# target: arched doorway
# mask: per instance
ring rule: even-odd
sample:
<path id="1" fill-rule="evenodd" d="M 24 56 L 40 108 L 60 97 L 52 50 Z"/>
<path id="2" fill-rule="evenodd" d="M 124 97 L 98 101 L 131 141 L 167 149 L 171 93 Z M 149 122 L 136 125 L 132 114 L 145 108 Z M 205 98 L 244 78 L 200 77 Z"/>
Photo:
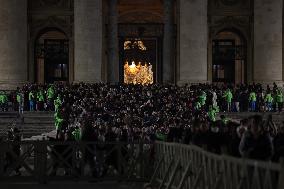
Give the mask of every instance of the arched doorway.
<path id="1" fill-rule="evenodd" d="M 246 82 L 246 63 L 247 55 L 246 51 L 247 47 L 245 38 L 243 37 L 241 33 L 235 30 L 221 30 L 215 37 L 212 42 L 213 45 L 212 50 L 212 56 L 213 60 L 212 65 L 212 81 L 215 83 L 233 83 L 238 84 Z"/>
<path id="2" fill-rule="evenodd" d="M 148 84 L 157 83 L 161 82 L 162 76 L 161 72 L 162 68 L 161 66 L 162 54 L 162 36 L 163 28 L 161 24 L 119 24 L 119 57 L 120 65 L 119 63 L 120 82 L 125 83 L 144 84 Z"/>
<path id="3" fill-rule="evenodd" d="M 55 28 L 48 28 L 40 32 L 35 42 L 35 81 L 38 83 L 45 83 L 64 82 L 68 82 L 69 58 L 69 41 L 65 33 Z"/>

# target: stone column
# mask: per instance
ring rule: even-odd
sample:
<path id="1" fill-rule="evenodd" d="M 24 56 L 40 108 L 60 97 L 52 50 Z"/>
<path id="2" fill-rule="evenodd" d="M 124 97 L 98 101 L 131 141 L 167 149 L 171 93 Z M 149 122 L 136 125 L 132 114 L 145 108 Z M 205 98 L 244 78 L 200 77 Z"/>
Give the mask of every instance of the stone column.
<path id="1" fill-rule="evenodd" d="M 28 77 L 27 50 L 27 0 L 0 0 L 0 89 L 12 89 L 21 84 L 27 81 Z"/>
<path id="2" fill-rule="evenodd" d="M 263 0 L 258 0 L 254 2 L 254 67 L 254 81 L 269 84 L 273 82 L 282 83 L 282 6 L 283 0 L 275 0 L 271 1 Z"/>
<path id="3" fill-rule="evenodd" d="M 107 63 L 108 82 L 112 83 L 116 83 L 119 82 L 119 57 L 118 38 L 118 15 L 117 4 L 117 0 L 109 0 L 109 4 L 108 15 L 109 18 L 108 23 L 108 65 Z"/>
<path id="4" fill-rule="evenodd" d="M 74 60 L 74 82 L 85 82 L 94 83 L 102 81 L 102 73 L 103 51 L 103 21 L 102 14 L 103 10 L 102 3 L 103 0 L 75 0 L 74 3 Z"/>
<path id="5" fill-rule="evenodd" d="M 164 29 L 163 48 L 163 66 L 162 64 L 163 72 L 163 82 L 166 83 L 173 83 L 174 81 L 174 59 L 173 55 L 174 51 L 173 47 L 174 45 L 174 38 L 173 40 L 174 34 L 173 36 L 174 28 L 174 16 L 173 18 L 174 10 L 174 0 L 164 0 Z"/>
<path id="6" fill-rule="evenodd" d="M 179 37 L 180 61 L 178 70 L 179 74 L 178 79 L 178 84 L 190 83 L 203 82 L 207 82 L 207 47 L 208 35 L 207 12 L 207 0 L 180 0 L 179 5 L 179 13 L 180 11 L 179 20 Z"/>

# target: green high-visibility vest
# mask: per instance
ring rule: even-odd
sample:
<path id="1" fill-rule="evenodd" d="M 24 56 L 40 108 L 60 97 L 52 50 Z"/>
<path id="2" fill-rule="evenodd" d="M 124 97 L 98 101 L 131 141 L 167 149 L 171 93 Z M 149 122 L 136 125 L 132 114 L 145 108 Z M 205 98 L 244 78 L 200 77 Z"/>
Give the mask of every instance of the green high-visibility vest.
<path id="1" fill-rule="evenodd" d="M 56 118 L 55 120 L 55 124 L 56 130 L 60 130 L 62 126 L 62 124 L 64 120 L 61 118 Z"/>
<path id="2" fill-rule="evenodd" d="M 214 109 L 210 109 L 212 110 L 209 110 L 208 115 L 209 119 L 214 122 L 216 121 L 216 111 Z"/>
<path id="3" fill-rule="evenodd" d="M 160 133 L 156 133 L 156 137 L 160 140 L 162 141 L 166 141 L 167 135 Z"/>
<path id="4" fill-rule="evenodd" d="M 201 106 L 205 105 L 206 101 L 206 94 L 204 91 L 203 93 L 200 97 L 199 95 L 199 101 L 200 99 Z"/>
<path id="5" fill-rule="evenodd" d="M 30 92 L 29 95 L 29 99 L 30 101 L 33 100 L 34 96 L 33 92 Z"/>
<path id="6" fill-rule="evenodd" d="M 3 104 L 4 102 L 3 101 L 4 95 L 0 94 L 0 103 Z"/>
<path id="7" fill-rule="evenodd" d="M 56 100 L 54 100 L 55 111 L 57 112 L 58 111 L 60 106 L 61 106 L 62 103 L 59 97 L 58 96 Z"/>
<path id="8" fill-rule="evenodd" d="M 249 101 L 256 101 L 256 93 L 255 92 L 251 92 L 249 97 Z"/>
<path id="9" fill-rule="evenodd" d="M 271 94 L 269 92 L 267 95 L 266 93 L 265 102 L 272 103 L 273 102 L 273 98 Z"/>
<path id="10" fill-rule="evenodd" d="M 22 102 L 21 101 L 21 95 L 18 93 L 16 97 L 18 103 Z"/>
<path id="11" fill-rule="evenodd" d="M 277 103 L 283 103 L 283 101 L 284 101 L 282 92 L 278 92 L 276 98 Z"/>
<path id="12" fill-rule="evenodd" d="M 73 136 L 76 141 L 82 140 L 81 139 L 81 133 L 80 129 L 75 129 L 72 133 Z"/>
<path id="13" fill-rule="evenodd" d="M 51 88 L 48 88 L 47 94 L 47 98 L 50 99 L 52 99 L 54 96 L 54 92 L 55 94 L 53 87 L 49 87 Z"/>
<path id="14" fill-rule="evenodd" d="M 226 99 L 226 101 L 230 103 L 231 101 L 232 103 L 232 100 L 233 96 L 231 91 L 229 90 L 227 90 L 224 95 L 224 96 Z"/>

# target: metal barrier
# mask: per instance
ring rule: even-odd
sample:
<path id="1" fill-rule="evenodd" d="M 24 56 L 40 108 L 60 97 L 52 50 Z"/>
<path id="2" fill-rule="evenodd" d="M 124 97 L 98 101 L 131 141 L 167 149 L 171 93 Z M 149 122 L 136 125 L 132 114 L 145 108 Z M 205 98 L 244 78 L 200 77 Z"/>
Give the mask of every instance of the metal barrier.
<path id="1" fill-rule="evenodd" d="M 153 170 L 152 161 L 149 161 L 153 145 L 151 144 L 133 143 L 113 143 L 83 142 L 77 142 L 33 141 L 22 141 L 24 142 L 16 143 L 4 142 L 0 143 L 0 182 L 18 182 L 35 181 L 41 183 L 57 180 L 104 180 L 113 180 L 126 181 L 145 182 L 149 180 L 149 176 Z"/>
<path id="2" fill-rule="evenodd" d="M 171 143 L 156 142 L 155 147 L 156 160 L 155 165 L 155 170 L 149 184 L 145 186 L 148 188 L 158 188 L 193 189 L 278 189 L 284 189 L 284 170 L 283 163 L 279 164 L 268 162 L 255 161 L 253 160 L 237 158 L 209 153 L 196 146 Z"/>
<path id="3" fill-rule="evenodd" d="M 75 142 L 67 141 L 63 142 L 47 141 L 25 141 L 18 143 L 12 142 L 0 142 L 0 182 L 26 182 L 35 181 L 41 183 L 45 183 L 50 181 L 77 180 L 105 180 L 112 180 L 138 182 L 150 182 L 146 187 L 156 188 L 195 189 L 284 189 L 284 164 L 279 164 L 268 162 L 263 162 L 237 158 L 209 153 L 196 146 L 171 143 L 156 142 L 155 144 L 131 143 L 126 143 L 116 142 L 112 143 L 86 142 Z"/>

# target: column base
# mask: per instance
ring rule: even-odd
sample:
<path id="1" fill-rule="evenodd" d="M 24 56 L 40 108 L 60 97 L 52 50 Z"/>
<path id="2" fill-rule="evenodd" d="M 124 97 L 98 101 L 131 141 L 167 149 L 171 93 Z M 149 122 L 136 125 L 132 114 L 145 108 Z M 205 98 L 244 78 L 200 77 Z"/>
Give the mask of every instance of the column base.
<path id="1" fill-rule="evenodd" d="M 16 90 L 18 86 L 19 87 L 22 87 L 23 85 L 29 83 L 26 81 L 0 81 L 0 90 Z"/>
<path id="2" fill-rule="evenodd" d="M 180 86 L 184 85 L 188 85 L 203 84 L 210 84 L 211 82 L 207 80 L 203 80 L 199 81 L 195 80 L 179 80 L 181 81 L 177 81 L 177 85 Z"/>
<path id="3" fill-rule="evenodd" d="M 279 87 L 283 88 L 284 86 L 284 81 L 254 81 L 249 83 L 252 84 L 253 82 L 257 84 L 258 83 L 262 84 L 263 86 L 270 85 L 268 86 L 273 86 L 273 83 L 276 83 L 278 87 Z"/>

